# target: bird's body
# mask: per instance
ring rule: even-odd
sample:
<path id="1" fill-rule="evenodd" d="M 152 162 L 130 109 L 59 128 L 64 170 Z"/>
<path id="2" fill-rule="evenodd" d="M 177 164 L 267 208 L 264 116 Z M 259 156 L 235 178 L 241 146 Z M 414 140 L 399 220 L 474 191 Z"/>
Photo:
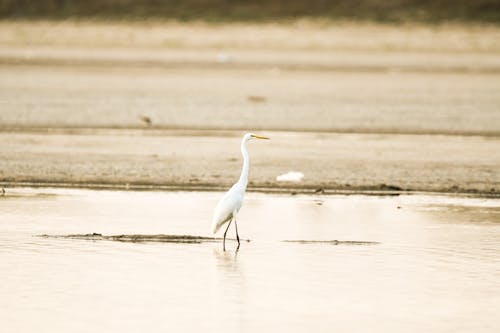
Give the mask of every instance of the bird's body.
<path id="1" fill-rule="evenodd" d="M 238 213 L 242 205 L 246 188 L 247 187 L 242 185 L 244 184 L 236 183 L 231 188 L 221 199 L 218 203 L 215 209 L 213 218 L 212 223 L 212 233 L 215 234 L 220 228 L 223 225 L 232 219 L 234 215 Z"/>
<path id="2" fill-rule="evenodd" d="M 239 246 L 239 237 L 237 227 L 236 217 L 242 205 L 248 181 L 248 178 L 250 163 L 249 155 L 246 146 L 248 141 L 255 138 L 258 139 L 268 139 L 267 137 L 259 136 L 251 133 L 247 133 L 243 137 L 241 144 L 241 150 L 243 157 L 243 166 L 239 180 L 225 194 L 218 203 L 215 209 L 212 221 L 212 233 L 216 233 L 225 223 L 228 223 L 224 236 L 223 246 L 225 251 L 225 240 L 227 232 L 232 221 L 235 221 L 236 234 L 238 242 L 238 248 Z"/>

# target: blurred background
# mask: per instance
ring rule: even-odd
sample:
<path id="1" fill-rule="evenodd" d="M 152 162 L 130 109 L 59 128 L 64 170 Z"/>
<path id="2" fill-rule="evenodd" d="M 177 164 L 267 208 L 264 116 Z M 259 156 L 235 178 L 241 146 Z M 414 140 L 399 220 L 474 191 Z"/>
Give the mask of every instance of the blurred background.
<path id="1" fill-rule="evenodd" d="M 41 0 L 37 1 L 23 0 L 1 0 L 1 13 L 3 17 L 19 18 L 69 18 L 67 17 L 142 19 L 156 18 L 165 19 L 187 20 L 198 19 L 210 21 L 233 21 L 274 20 L 293 19 L 307 17 L 313 18 L 371 20 L 379 21 L 396 22 L 412 20 L 427 22 L 454 21 L 498 22 L 500 18 L 500 2 L 496 0 L 478 0 L 474 1 L 458 0 L 417 1 L 413 0 L 362 0 L 353 2 L 346 0 L 317 0 L 307 1 L 293 0 L 289 1 L 279 0 L 266 1 L 260 0 L 234 0 L 230 1 L 224 0 L 107 0 L 100 1 L 92 0 L 87 1 L 77 0 Z"/>
<path id="2" fill-rule="evenodd" d="M 320 185 L 338 188 L 355 185 L 362 189 L 390 184 L 400 188 L 419 189 L 496 191 L 500 176 L 495 166 L 500 158 L 495 148 L 500 132 L 500 0 L 458 1 L 365 0 L 359 1 L 233 1 L 211 0 L 159 1 L 155 0 L 55 1 L 26 1 L 0 0 L 0 127 L 4 136 L 2 181 L 42 181 L 157 184 L 179 183 L 204 185 L 225 184 L 225 178 L 206 170 L 216 164 L 222 169 L 235 170 L 240 158 L 238 150 L 221 163 L 209 155 L 202 158 L 204 167 L 198 170 L 200 157 L 188 172 L 182 170 L 192 159 L 166 145 L 155 148 L 152 138 L 134 153 L 121 142 L 106 150 L 96 131 L 111 145 L 109 138 L 154 136 L 163 138 L 184 136 L 205 137 L 240 137 L 244 131 L 273 131 L 283 136 L 302 136 L 301 158 L 294 157 L 284 142 L 279 152 L 289 151 L 289 159 L 274 160 L 267 175 L 256 172 L 256 186 L 275 186 L 274 177 L 295 163 L 309 163 L 296 167 L 309 172 L 303 181 L 311 187 Z M 325 155 L 334 141 L 344 143 L 336 151 L 344 150 L 341 155 Z M 132 172 L 118 164 L 135 157 L 135 168 L 145 168 Z M 24 142 L 13 134 L 40 135 Z M 421 173 L 431 169 L 445 170 L 438 176 Z M 435 148 L 434 153 L 424 149 L 429 143 Z M 31 160 L 25 152 L 36 149 Z M 264 147 L 265 156 L 276 155 Z M 335 162 L 336 171 L 325 172 Z M 170 155 L 170 168 L 163 166 Z M 96 139 L 95 147 L 85 140 Z M 171 173 L 178 164 L 180 171 Z M 23 168 L 35 164 L 37 168 Z"/>

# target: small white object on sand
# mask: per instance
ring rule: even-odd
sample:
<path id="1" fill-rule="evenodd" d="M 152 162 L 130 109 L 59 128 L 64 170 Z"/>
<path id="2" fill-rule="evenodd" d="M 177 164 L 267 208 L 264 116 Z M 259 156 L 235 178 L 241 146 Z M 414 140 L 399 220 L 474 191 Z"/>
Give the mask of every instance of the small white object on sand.
<path id="1" fill-rule="evenodd" d="M 232 57 L 229 55 L 222 53 L 218 54 L 217 53 L 216 59 L 217 63 L 224 64 L 231 63 L 232 61 Z"/>
<path id="2" fill-rule="evenodd" d="M 290 172 L 277 176 L 276 179 L 277 181 L 292 182 L 299 182 L 304 176 L 303 172 L 291 171 Z"/>

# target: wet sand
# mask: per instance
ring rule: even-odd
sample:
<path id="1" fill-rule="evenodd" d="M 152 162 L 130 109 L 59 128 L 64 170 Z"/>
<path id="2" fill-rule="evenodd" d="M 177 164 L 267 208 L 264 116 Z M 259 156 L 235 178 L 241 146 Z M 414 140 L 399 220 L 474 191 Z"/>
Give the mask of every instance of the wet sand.
<path id="1" fill-rule="evenodd" d="M 216 242 L 220 244 L 224 238 L 220 237 L 211 237 L 192 235 L 151 234 L 111 235 L 104 235 L 97 233 L 92 233 L 88 234 L 51 235 L 44 234 L 36 236 L 44 238 L 85 240 L 92 241 L 111 241 L 133 243 L 152 243 L 156 242 L 163 243 L 190 244 L 196 244 Z M 376 242 L 356 241 L 323 240 L 281 240 L 285 243 L 310 244 L 344 245 L 376 245 L 380 243 Z M 226 241 L 230 241 L 237 242 L 237 238 L 226 237 Z M 247 243 L 251 241 L 250 239 L 240 239 L 240 243 Z"/>
<path id="2" fill-rule="evenodd" d="M 167 243 L 198 244 L 212 242 L 220 243 L 224 238 L 218 237 L 211 237 L 191 235 L 175 235 L 163 234 L 147 235 L 143 234 L 121 235 L 104 235 L 97 233 L 93 233 L 89 234 L 80 234 L 58 235 L 49 235 L 45 234 L 37 236 L 44 238 L 67 239 L 98 241 L 103 240 L 134 243 L 143 243 L 145 242 L 150 243 L 154 242 Z M 227 241 L 236 241 L 236 239 L 234 238 L 225 237 Z M 247 239 L 241 239 L 240 242 L 251 242 Z"/>
<path id="3" fill-rule="evenodd" d="M 272 140 L 250 142 L 249 149 L 252 161 L 249 183 L 249 190 L 298 192 L 311 193 L 319 189 L 330 191 L 340 190 L 346 192 L 369 191 L 396 192 L 401 190 L 441 192 L 460 192 L 497 196 L 500 189 L 500 139 L 495 137 L 430 135 L 292 133 L 264 131 Z M 4 186 L 23 185 L 82 186 L 149 189 L 224 190 L 237 180 L 241 169 L 240 131 L 92 130 L 64 130 L 47 132 L 0 132 L 0 178 Z M 276 176 L 290 171 L 300 171 L 306 175 L 301 182 L 276 182 Z"/>

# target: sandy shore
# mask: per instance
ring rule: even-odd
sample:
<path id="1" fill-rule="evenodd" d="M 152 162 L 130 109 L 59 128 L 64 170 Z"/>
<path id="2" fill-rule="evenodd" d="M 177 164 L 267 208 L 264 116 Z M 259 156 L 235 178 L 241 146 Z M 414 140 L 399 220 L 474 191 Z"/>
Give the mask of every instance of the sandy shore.
<path id="1" fill-rule="evenodd" d="M 48 66 L 0 66 L 0 128 L 114 128 L 270 130 L 326 132 L 444 134 L 500 136 L 500 75 L 483 73 L 417 73 L 355 72 L 287 71 L 276 73 L 262 69 L 247 70 L 235 69 L 221 70 L 210 67 L 196 70 L 187 68 L 130 68 L 125 66 L 116 68 Z M 143 121 L 144 116 L 150 119 L 150 124 Z"/>
<path id="2" fill-rule="evenodd" d="M 231 24 L 221 25 L 142 22 L 126 23 L 0 21 L 0 128 L 130 128 L 264 130 L 377 133 L 447 134 L 500 136 L 500 130 L 500 27 L 473 25 L 469 26 L 451 25 L 432 26 L 305 22 L 285 24 Z M 149 124 L 142 122 L 145 116 L 151 120 Z"/>
<path id="3" fill-rule="evenodd" d="M 385 191 L 402 190 L 498 194 L 500 190 L 500 58 L 499 27 L 450 25 L 432 26 L 302 22 L 286 24 L 235 24 L 221 25 L 137 22 L 127 23 L 3 21 L 0 25 L 0 179 L 4 186 L 22 185 L 97 186 L 184 189 L 225 189 L 237 179 L 240 167 L 239 138 L 246 131 L 262 132 L 274 137 L 271 142 L 251 144 L 253 161 L 250 188 L 263 190 L 312 191 L 320 188 L 329 191 Z M 276 176 L 293 170 L 306 175 L 301 183 L 277 183 Z"/>
<path id="4" fill-rule="evenodd" d="M 310 193 L 320 188 L 330 191 L 396 191 L 400 190 L 469 193 L 496 195 L 500 192 L 500 163 L 499 138 L 470 136 L 367 134 L 326 134 L 279 132 L 262 132 L 273 140 L 252 142 L 249 148 L 252 158 L 252 164 L 249 187 L 254 190 L 272 191 L 281 189 L 289 192 L 304 191 Z M 92 130 L 84 131 L 39 133 L 33 132 L 0 132 L 0 179 L 4 186 L 29 184 L 65 186 L 107 186 L 120 188 L 224 190 L 237 180 L 242 165 L 239 147 L 241 131 L 214 132 L 210 131 Z M 289 171 L 299 171 L 305 174 L 303 181 L 296 183 L 277 182 L 275 177 Z"/>

